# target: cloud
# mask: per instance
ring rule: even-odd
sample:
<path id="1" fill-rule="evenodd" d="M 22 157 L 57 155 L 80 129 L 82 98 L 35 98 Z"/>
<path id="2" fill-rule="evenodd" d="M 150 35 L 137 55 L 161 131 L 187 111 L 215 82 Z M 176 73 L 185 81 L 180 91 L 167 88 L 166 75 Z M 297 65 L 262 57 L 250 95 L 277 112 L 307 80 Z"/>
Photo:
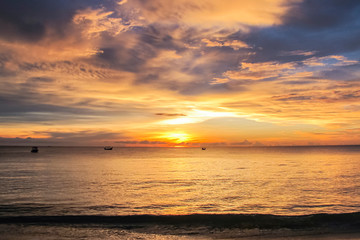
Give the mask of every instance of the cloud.
<path id="1" fill-rule="evenodd" d="M 343 1 L 339 0 L 320 0 L 316 1 L 308 0 L 303 0 L 292 6 L 288 12 L 281 17 L 284 22 L 284 24 L 308 29 L 317 31 L 325 29 L 334 28 L 341 26 L 350 22 L 354 23 L 358 21 L 357 14 L 360 8 L 360 5 L 358 1 L 354 0 Z"/>
<path id="2" fill-rule="evenodd" d="M 89 129 L 108 128 L 104 132 L 119 133 L 121 137 L 115 140 L 139 145 L 163 144 L 157 141 L 164 132 L 188 130 L 187 134 L 193 142 L 236 143 L 239 139 L 250 139 L 253 146 L 257 141 L 268 145 L 277 138 L 284 142 L 299 139 L 300 132 L 313 131 L 318 128 L 330 130 L 330 126 L 340 125 L 344 128 L 354 125 L 357 106 L 353 103 L 359 99 L 359 73 L 360 33 L 357 1 L 290 1 L 274 0 L 244 1 L 186 0 L 174 1 L 156 0 L 152 1 L 136 0 L 126 1 L 112 0 L 44 1 L 19 1 L 0 2 L 0 115 L 5 136 L 33 137 L 31 130 L 49 134 L 50 138 L 58 137 L 57 133 L 64 133 L 63 138 L 72 129 L 81 137 L 92 133 L 81 133 L 80 128 Z M 291 137 L 287 137 L 285 131 L 291 131 Z"/>
<path id="3" fill-rule="evenodd" d="M 295 50 L 291 51 L 286 51 L 281 53 L 282 56 L 311 56 L 317 53 L 315 52 L 317 51 L 310 51 L 298 50 Z"/>
<path id="4" fill-rule="evenodd" d="M 149 140 L 137 141 L 126 140 L 122 141 L 116 141 L 115 143 L 125 144 L 136 145 L 156 145 L 160 144 L 161 145 L 168 144 L 167 142 L 161 141 L 147 141 Z"/>
<path id="5" fill-rule="evenodd" d="M 59 132 L 48 131 L 42 132 L 35 132 L 35 134 L 46 136 L 47 137 L 22 137 L 6 138 L 0 137 L 0 144 L 3 145 L 35 145 L 46 146 L 50 145 L 55 146 L 84 146 L 89 145 L 94 146 L 109 143 L 113 143 L 115 139 L 123 137 L 118 133 L 95 131 L 85 130 L 83 131 Z"/>
<path id="6" fill-rule="evenodd" d="M 207 47 L 230 47 L 235 50 L 239 50 L 241 48 L 250 48 L 246 43 L 238 40 L 228 41 L 212 40 L 206 39 L 202 39 L 202 43 L 203 41 L 205 43 Z"/>
<path id="7" fill-rule="evenodd" d="M 137 25 L 132 21 L 124 20 L 121 16 L 117 16 L 113 7 L 117 5 L 114 1 L 88 0 L 70 1 L 68 0 L 51 3 L 48 1 L 41 0 L 34 2 L 20 0 L 15 3 L 6 1 L 0 5 L 0 11 L 4 11 L 0 18 L 0 51 L 9 55 L 16 64 L 26 63 L 41 62 L 72 61 L 87 58 L 94 55 L 101 54 L 100 48 L 105 37 L 113 37 L 127 31 Z"/>
<path id="8" fill-rule="evenodd" d="M 233 146 L 239 147 L 240 146 L 245 147 L 249 147 L 249 146 L 253 147 L 257 147 L 266 146 L 266 145 L 258 141 L 254 142 L 249 141 L 245 139 L 244 141 L 240 142 L 232 142 L 228 143 L 228 145 Z"/>
<path id="9" fill-rule="evenodd" d="M 245 140 L 241 142 L 238 142 L 232 143 L 233 145 L 246 146 L 252 145 L 254 143 L 247 141 L 249 140 Z"/>
<path id="10" fill-rule="evenodd" d="M 346 3 L 337 0 L 323 1 L 313 1 L 306 0 L 289 4 L 289 10 L 286 14 L 282 16 L 282 24 L 264 28 L 254 27 L 247 33 L 240 31 L 232 36 L 233 38 L 246 39 L 246 42 L 251 42 L 257 53 L 251 56 L 251 61 L 273 61 L 275 60 L 284 62 L 301 61 L 311 56 L 319 57 L 333 55 L 341 55 L 359 50 L 360 44 L 355 40 L 360 36 L 359 23 L 357 13 L 360 8 L 359 2 L 355 1 L 347 1 Z M 289 53 L 297 53 L 295 55 Z"/>
<path id="11" fill-rule="evenodd" d="M 154 115 L 163 116 L 172 117 L 187 116 L 185 114 L 173 113 L 157 113 Z"/>
<path id="12" fill-rule="evenodd" d="M 14 95 L 4 95 L 0 96 L 0 119 L 5 122 L 15 122 L 19 123 L 36 122 L 40 122 L 44 123 L 49 122 L 73 121 L 77 121 L 83 119 L 88 119 L 99 114 L 95 111 L 93 109 L 81 107 L 75 107 L 65 106 L 60 104 L 40 103 L 41 102 L 46 102 L 46 97 L 49 98 L 49 96 L 41 96 L 40 99 L 35 99 L 37 98 L 36 93 L 27 92 L 29 93 L 22 92 L 22 98 L 18 94 Z M 42 98 L 44 100 L 39 100 Z"/>
<path id="13" fill-rule="evenodd" d="M 77 9 L 80 9 L 90 5 L 94 6 L 99 5 L 101 1 L 92 0 L 88 1 L 72 1 L 68 0 L 51 2 L 45 0 L 33 1 L 19 0 L 17 1 L 1 1 L 0 6 L 0 38 L 10 41 L 23 41 L 36 42 L 51 34 L 59 38 L 64 37 L 64 30 L 66 29 Z"/>
<path id="14" fill-rule="evenodd" d="M 282 81 L 281 84 L 292 85 L 300 85 L 313 84 L 317 82 L 313 80 L 296 80 L 294 81 Z"/>
<path id="15" fill-rule="evenodd" d="M 135 0 L 128 3 L 139 9 L 145 20 L 149 22 L 181 22 L 185 24 L 201 27 L 209 27 L 218 26 L 233 27 L 234 25 L 261 25 L 263 26 L 282 23 L 280 16 L 286 12 L 287 7 L 282 0 L 237 1 L 225 0 L 220 1 L 216 0 L 201 0 L 196 2 L 188 0 L 171 1 L 159 0 L 151 1 Z"/>
<path id="16" fill-rule="evenodd" d="M 272 98 L 278 101 L 300 101 L 311 100 L 312 98 L 312 96 L 309 96 L 299 95 L 295 93 L 290 94 L 281 96 L 275 96 Z"/>
<path id="17" fill-rule="evenodd" d="M 196 123 L 205 121 L 209 119 L 236 116 L 236 114 L 231 112 L 222 111 L 222 112 L 209 111 L 208 109 L 207 111 L 203 110 L 193 109 L 189 111 L 188 110 L 187 114 L 178 115 L 174 115 L 175 118 L 168 119 L 160 121 L 158 124 L 176 125 L 183 124 Z"/>
<path id="18" fill-rule="evenodd" d="M 257 80 L 276 77 L 280 77 L 282 75 L 290 75 L 292 70 L 293 71 L 297 68 L 291 63 L 268 62 L 255 63 L 251 63 L 243 62 L 237 71 L 227 71 L 224 75 L 232 79 L 242 79 Z"/>

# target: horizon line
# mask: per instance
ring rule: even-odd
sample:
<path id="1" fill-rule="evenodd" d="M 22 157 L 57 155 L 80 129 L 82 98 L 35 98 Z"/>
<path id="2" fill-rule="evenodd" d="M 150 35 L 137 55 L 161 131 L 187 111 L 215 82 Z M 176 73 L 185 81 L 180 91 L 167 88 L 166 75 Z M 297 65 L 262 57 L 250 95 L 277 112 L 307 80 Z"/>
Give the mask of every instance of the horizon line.
<path id="1" fill-rule="evenodd" d="M 219 146 L 182 146 L 184 145 L 176 146 L 125 146 L 107 145 L 105 146 L 110 146 L 115 148 L 199 148 L 203 147 L 210 148 L 252 148 L 283 147 L 331 147 L 360 146 L 360 144 L 333 144 L 325 145 L 320 144 L 318 145 L 272 145 L 254 146 L 250 145 L 246 146 L 230 146 L 232 145 L 225 146 L 227 145 Z M 0 145 L 0 147 L 31 147 L 35 146 L 40 147 L 70 147 L 74 148 L 79 147 L 92 147 L 96 148 L 97 147 L 102 148 L 106 145 Z"/>

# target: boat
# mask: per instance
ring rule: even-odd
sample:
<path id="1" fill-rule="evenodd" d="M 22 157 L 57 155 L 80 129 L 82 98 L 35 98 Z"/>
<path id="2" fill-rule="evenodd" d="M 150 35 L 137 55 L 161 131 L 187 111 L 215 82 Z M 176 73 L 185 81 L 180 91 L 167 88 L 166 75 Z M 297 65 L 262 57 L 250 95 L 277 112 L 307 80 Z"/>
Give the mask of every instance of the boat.
<path id="1" fill-rule="evenodd" d="M 202 147 L 202 150 L 206 150 L 206 148 L 204 147 Z"/>
<path id="2" fill-rule="evenodd" d="M 106 146 L 105 145 L 104 150 L 112 150 L 114 148 L 111 146 Z"/>
<path id="3" fill-rule="evenodd" d="M 38 151 L 38 147 L 32 147 L 31 152 L 33 153 L 37 153 Z"/>

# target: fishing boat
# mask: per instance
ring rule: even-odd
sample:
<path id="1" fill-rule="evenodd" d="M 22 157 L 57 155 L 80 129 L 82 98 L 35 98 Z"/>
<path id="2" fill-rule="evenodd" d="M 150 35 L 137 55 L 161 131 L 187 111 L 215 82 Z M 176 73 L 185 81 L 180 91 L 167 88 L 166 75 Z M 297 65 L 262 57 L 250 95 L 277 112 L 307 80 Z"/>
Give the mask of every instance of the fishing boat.
<path id="1" fill-rule="evenodd" d="M 105 145 L 104 150 L 112 150 L 114 148 L 111 146 L 106 146 Z"/>
<path id="2" fill-rule="evenodd" d="M 31 152 L 33 153 L 37 153 L 38 151 L 38 147 L 32 147 Z"/>

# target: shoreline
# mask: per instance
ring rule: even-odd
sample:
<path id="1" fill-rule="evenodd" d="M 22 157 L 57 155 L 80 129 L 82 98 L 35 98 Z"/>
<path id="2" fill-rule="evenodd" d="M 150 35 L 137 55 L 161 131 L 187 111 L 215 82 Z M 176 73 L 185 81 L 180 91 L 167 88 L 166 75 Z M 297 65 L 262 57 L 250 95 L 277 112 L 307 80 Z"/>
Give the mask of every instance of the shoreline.
<path id="1" fill-rule="evenodd" d="M 36 239 L 40 240 L 51 239 L 147 239 L 168 240 L 173 239 L 186 240 L 195 239 L 193 240 L 227 239 L 265 239 L 272 240 L 276 239 L 297 240 L 308 240 L 312 239 L 321 240 L 331 240 L 360 239 L 360 231 L 335 231 L 320 229 L 307 229 L 309 230 L 280 228 L 281 229 L 261 229 L 257 228 L 253 229 L 223 228 L 205 228 L 188 225 L 187 227 L 182 226 L 176 227 L 166 227 L 157 225 L 151 226 L 142 226 L 124 227 L 111 225 L 85 224 L 66 224 L 68 225 L 57 224 L 53 225 L 49 224 L 40 225 L 26 224 L 0 224 L 0 234 L 2 240 L 15 240 L 20 239 L 25 240 Z"/>

